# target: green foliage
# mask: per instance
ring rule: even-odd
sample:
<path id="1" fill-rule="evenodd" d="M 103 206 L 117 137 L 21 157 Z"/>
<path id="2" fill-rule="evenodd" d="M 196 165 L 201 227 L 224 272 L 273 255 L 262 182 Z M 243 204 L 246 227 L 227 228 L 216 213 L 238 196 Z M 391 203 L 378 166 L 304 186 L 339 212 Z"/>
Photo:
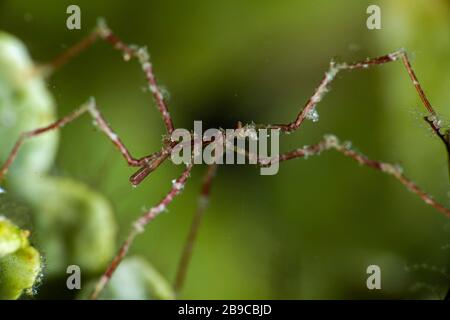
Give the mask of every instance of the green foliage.
<path id="1" fill-rule="evenodd" d="M 0 161 L 4 161 L 9 151 L 22 132 L 47 125 L 55 120 L 55 108 L 53 99 L 47 89 L 43 78 L 39 76 L 24 46 L 19 40 L 8 34 L 0 31 L 0 137 Z M 54 160 L 59 133 L 53 132 L 28 141 L 23 147 L 16 160 L 9 177 L 11 184 L 16 184 L 16 189 L 21 189 L 15 182 L 19 176 L 33 174 L 32 179 L 34 175 L 45 173 L 51 166 Z"/>
<path id="2" fill-rule="evenodd" d="M 39 252 L 31 246 L 28 240 L 29 232 L 20 229 L 10 221 L 0 215 L 0 299 L 16 299 L 20 297 L 24 291 L 28 294 L 33 294 L 32 287 L 38 282 L 41 271 L 41 258 Z"/>
<path id="3" fill-rule="evenodd" d="M 68 265 L 73 264 L 80 266 L 83 272 L 90 273 L 101 272 L 114 254 L 116 226 L 110 203 L 101 195 L 85 185 L 69 178 L 65 178 L 44 176 L 36 179 L 34 184 L 28 184 L 20 190 L 26 193 L 28 202 L 33 206 L 40 216 L 36 218 L 36 227 L 40 234 L 39 242 L 45 252 L 48 263 L 47 270 L 49 274 L 61 273 Z"/>
<path id="4" fill-rule="evenodd" d="M 7 176 L 7 190 L 29 206 L 33 213 L 38 245 L 45 253 L 47 264 L 46 273 L 50 276 L 63 273 L 68 264 L 77 264 L 87 273 L 98 272 L 103 269 L 112 256 L 115 248 L 115 234 L 116 226 L 111 205 L 104 197 L 85 185 L 72 179 L 48 176 L 48 171 L 53 165 L 58 144 L 58 131 L 53 131 L 30 139 L 25 142 Z M 0 32 L 0 162 L 3 163 L 12 147 L 22 132 L 46 126 L 56 120 L 54 101 L 46 87 L 45 80 L 30 58 L 23 44 L 11 35 Z M 8 268 L 2 272 L 13 271 L 15 264 L 24 259 L 32 259 L 38 257 L 32 249 L 26 248 L 9 257 Z M 20 239 L 15 239 L 13 233 L 0 242 L 0 251 L 10 251 L 19 246 Z M 15 273 L 19 279 L 25 271 Z"/>
<path id="5" fill-rule="evenodd" d="M 13 253 L 23 246 L 27 245 L 28 240 L 27 239 L 27 235 L 28 235 L 26 231 L 22 231 L 8 220 L 0 215 L 0 258 L 12 253 Z"/>

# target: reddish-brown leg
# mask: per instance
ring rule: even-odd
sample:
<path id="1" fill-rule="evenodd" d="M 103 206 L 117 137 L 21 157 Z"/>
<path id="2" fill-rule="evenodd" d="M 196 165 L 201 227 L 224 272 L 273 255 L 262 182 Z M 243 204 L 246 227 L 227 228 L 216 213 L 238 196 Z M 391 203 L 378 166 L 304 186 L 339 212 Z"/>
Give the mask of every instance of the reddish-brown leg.
<path id="1" fill-rule="evenodd" d="M 92 117 L 98 126 L 114 144 L 130 166 L 140 166 L 144 164 L 146 159 L 142 160 L 138 160 L 132 157 L 130 153 L 121 140 L 108 124 L 96 106 L 95 102 L 92 98 L 90 101 L 71 113 L 47 126 L 22 133 L 13 147 L 5 162 L 0 169 L 0 180 L 4 177 L 19 152 L 20 148 L 27 139 L 32 138 L 63 127 L 75 120 L 85 113 L 88 112 Z"/>
<path id="2" fill-rule="evenodd" d="M 120 248 L 118 252 L 98 282 L 91 296 L 91 299 L 97 299 L 99 295 L 111 278 L 114 272 L 128 252 L 130 247 L 137 235 L 143 232 L 147 224 L 153 220 L 157 216 L 166 209 L 166 208 L 181 191 L 184 187 L 189 176 L 193 165 L 189 164 L 178 179 L 174 181 L 170 190 L 163 198 L 160 202 L 135 221 L 130 232 Z"/>
<path id="3" fill-rule="evenodd" d="M 189 265 L 192 255 L 192 251 L 195 244 L 201 222 L 208 204 L 211 190 L 212 182 L 217 170 L 217 165 L 214 164 L 209 166 L 203 180 L 200 195 L 198 201 L 197 210 L 190 227 L 190 229 L 184 245 L 181 258 L 179 262 L 174 285 L 174 289 L 177 296 L 179 295 L 183 287 Z"/>
<path id="4" fill-rule="evenodd" d="M 107 27 L 105 23 L 99 23 L 96 29 L 90 34 L 64 52 L 49 64 L 43 67 L 44 74 L 50 74 L 67 63 L 73 58 L 88 48 L 99 39 L 101 39 L 112 45 L 113 47 L 121 52 L 126 61 L 130 60 L 132 58 L 136 58 L 139 62 L 144 73 L 150 90 L 156 102 L 158 109 L 161 114 L 162 118 L 168 134 L 171 134 L 174 129 L 174 126 L 164 97 L 157 83 L 153 70 L 149 55 L 145 47 L 130 46 L 125 43 L 119 38 Z"/>
<path id="5" fill-rule="evenodd" d="M 269 159 L 259 159 L 259 165 L 266 166 L 271 163 L 280 162 L 312 155 L 316 155 L 327 150 L 333 149 L 363 165 L 370 167 L 393 176 L 409 190 L 418 196 L 423 201 L 448 217 L 450 217 L 450 210 L 435 200 L 410 179 L 404 175 L 400 167 L 392 164 L 376 160 L 372 160 L 350 148 L 349 144 L 345 143 L 341 144 L 335 136 L 329 135 L 324 138 L 323 140 L 316 144 L 291 151 Z"/>
<path id="6" fill-rule="evenodd" d="M 303 108 L 292 122 L 285 124 L 268 125 L 264 127 L 270 128 L 279 129 L 283 132 L 291 132 L 297 130 L 308 116 L 322 99 L 328 91 L 329 86 L 339 72 L 343 70 L 365 69 L 377 65 L 381 65 L 401 59 L 416 90 L 423 104 L 429 113 L 429 116 L 426 118 L 433 129 L 435 133 L 439 134 L 441 128 L 440 123 L 435 111 L 432 107 L 421 86 L 413 70 L 406 52 L 402 49 L 392 53 L 375 58 L 362 61 L 350 64 L 344 63 L 330 63 L 330 68 L 325 74 L 312 96 L 308 100 Z"/>

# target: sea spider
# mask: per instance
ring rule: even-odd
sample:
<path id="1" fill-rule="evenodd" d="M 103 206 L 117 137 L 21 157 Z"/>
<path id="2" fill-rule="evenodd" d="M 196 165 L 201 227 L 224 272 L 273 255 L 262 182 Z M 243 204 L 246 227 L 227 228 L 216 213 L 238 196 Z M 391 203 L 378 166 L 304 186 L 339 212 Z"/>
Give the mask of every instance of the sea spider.
<path id="1" fill-rule="evenodd" d="M 79 108 L 59 120 L 44 127 L 22 133 L 18 139 L 0 170 L 0 180 L 4 177 L 17 155 L 22 144 L 28 139 L 60 128 L 87 113 L 92 117 L 99 128 L 112 142 L 118 149 L 128 165 L 139 169 L 129 178 L 132 184 L 137 185 L 169 158 L 177 143 L 169 138 L 164 139 L 160 151 L 140 158 L 135 158 L 103 117 L 93 98 Z M 315 120 L 316 107 L 327 92 L 330 84 L 340 71 L 369 68 L 373 66 L 401 60 L 428 114 L 424 119 L 449 150 L 447 134 L 442 133 L 441 122 L 426 96 L 412 68 L 406 52 L 402 49 L 392 53 L 354 63 L 339 63 L 331 62 L 329 69 L 324 75 L 315 91 L 292 122 L 286 124 L 250 125 L 254 127 L 277 130 L 282 133 L 289 133 L 298 130 L 306 118 Z M 134 58 L 138 60 L 146 77 L 147 82 L 165 126 L 167 138 L 173 133 L 175 128 L 164 97 L 155 78 L 149 56 L 145 48 L 128 45 L 121 40 L 103 23 L 99 23 L 92 33 L 69 49 L 48 65 L 38 71 L 49 74 L 100 39 L 110 43 L 116 50 L 120 51 L 126 61 Z M 324 139 L 316 144 L 304 147 L 282 154 L 256 158 L 256 164 L 262 167 L 292 159 L 317 154 L 326 150 L 333 149 L 363 165 L 373 168 L 393 176 L 408 189 L 417 195 L 426 203 L 450 218 L 450 210 L 435 200 L 404 175 L 400 167 L 384 162 L 372 160 L 354 150 L 346 143 L 341 143 L 335 136 L 327 135 Z M 159 202 L 135 221 L 127 238 L 97 284 L 91 298 L 96 299 L 105 286 L 120 263 L 127 253 L 135 237 L 144 230 L 145 226 L 166 208 L 184 187 L 194 163 L 187 163 L 181 175 L 173 181 L 171 189 Z M 178 293 L 183 284 L 192 249 L 211 189 L 212 182 L 217 166 L 211 164 L 204 178 L 198 210 L 191 227 L 179 265 L 175 283 L 175 289 Z M 242 152 L 248 157 L 256 156 L 244 150 L 234 148 L 234 152 Z M 250 127 L 238 122 L 237 129 Z M 194 143 L 196 138 L 193 134 L 190 143 Z"/>

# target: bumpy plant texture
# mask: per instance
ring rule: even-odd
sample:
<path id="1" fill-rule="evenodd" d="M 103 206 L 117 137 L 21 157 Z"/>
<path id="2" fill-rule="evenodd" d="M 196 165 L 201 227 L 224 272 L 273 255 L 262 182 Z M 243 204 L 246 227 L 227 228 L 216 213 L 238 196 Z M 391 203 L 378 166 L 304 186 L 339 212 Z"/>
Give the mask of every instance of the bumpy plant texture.
<path id="1" fill-rule="evenodd" d="M 0 299 L 17 299 L 24 293 L 31 295 L 33 292 L 32 288 L 38 282 L 41 271 L 41 257 L 38 251 L 30 245 L 28 238 L 30 234 L 27 230 L 22 230 L 4 217 L 0 215 Z"/>
<path id="2" fill-rule="evenodd" d="M 58 144 L 58 132 L 53 132 L 28 141 L 24 146 L 11 169 L 11 173 L 4 188 L 29 206 L 33 214 L 34 224 L 38 234 L 38 245 L 46 255 L 46 271 L 49 276 L 63 272 L 68 264 L 77 264 L 86 272 L 95 272 L 101 270 L 111 257 L 114 249 L 115 224 L 111 207 L 106 199 L 83 184 L 68 178 L 50 176 L 48 172 L 53 164 Z M 46 125 L 56 119 L 55 107 L 52 97 L 46 88 L 45 82 L 30 59 L 23 44 L 7 33 L 0 33 L 0 161 L 4 162 L 8 153 L 22 132 Z"/>
<path id="3" fill-rule="evenodd" d="M 54 131 L 32 139 L 25 143 L 12 167 L 5 188 L 0 191 L 10 193 L 29 206 L 33 214 L 34 227 L 36 228 L 38 246 L 45 254 L 45 280 L 65 273 L 67 266 L 73 264 L 80 266 L 84 277 L 97 273 L 103 270 L 112 257 L 115 247 L 116 224 L 110 203 L 102 196 L 83 184 L 69 178 L 52 176 L 48 173 L 54 162 L 58 144 L 58 132 Z M 47 125 L 56 120 L 56 115 L 54 102 L 39 71 L 29 57 L 23 44 L 11 35 L 0 33 L 0 137 L 0 162 L 4 162 L 9 152 L 22 133 Z M 0 298 L 14 299 L 19 297 L 24 289 L 31 288 L 41 268 L 39 253 L 28 244 L 28 233 L 17 228 L 2 217 L 0 229 Z M 173 291 L 167 281 L 149 264 L 138 258 L 130 258 L 123 265 L 101 298 L 118 299 L 170 299 L 174 297 Z M 80 296 L 87 295 L 91 286 L 87 285 Z"/>

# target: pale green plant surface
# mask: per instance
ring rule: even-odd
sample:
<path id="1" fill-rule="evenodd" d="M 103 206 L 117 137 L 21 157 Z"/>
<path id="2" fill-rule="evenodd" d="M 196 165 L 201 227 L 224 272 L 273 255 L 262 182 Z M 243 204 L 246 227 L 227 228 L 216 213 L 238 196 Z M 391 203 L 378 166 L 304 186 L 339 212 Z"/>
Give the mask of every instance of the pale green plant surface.
<path id="1" fill-rule="evenodd" d="M 69 178 L 52 176 L 48 173 L 54 163 L 58 142 L 59 131 L 53 131 L 26 141 L 8 174 L 6 190 L 27 204 L 33 212 L 34 228 L 38 234 L 37 241 L 39 246 L 45 254 L 45 277 L 51 277 L 65 272 L 68 265 L 75 264 L 88 276 L 102 271 L 111 259 L 115 249 L 116 224 L 110 202 L 104 197 L 86 185 Z M 17 39 L 5 33 L 0 33 L 0 137 L 0 161 L 4 162 L 8 153 L 21 133 L 48 125 L 56 120 L 56 112 L 53 99 L 46 87 L 45 80 L 30 58 L 24 45 Z M 0 298 L 16 299 L 20 297 L 24 289 L 32 287 L 41 268 L 39 253 L 27 243 L 28 232 L 22 231 L 4 218 L 0 227 L 0 276 Z M 103 297 L 114 299 L 173 299 L 174 295 L 170 285 L 151 265 L 139 258 L 134 258 L 126 261 L 112 281 Z"/>
<path id="2" fill-rule="evenodd" d="M 175 294 L 170 283 L 150 264 L 144 258 L 133 256 L 125 259 L 120 265 L 112 277 L 111 280 L 99 296 L 99 299 L 110 300 L 170 300 L 175 299 Z M 81 299 L 87 299 L 94 288 L 95 280 L 86 286 L 78 298 Z"/>
<path id="3" fill-rule="evenodd" d="M 116 228 L 112 208 L 108 200 L 85 185 L 69 178 L 51 176 L 48 172 L 53 165 L 58 144 L 59 132 L 55 131 L 26 141 L 7 176 L 6 192 L 10 193 L 28 205 L 33 213 L 34 226 L 38 234 L 37 243 L 46 256 L 46 274 L 50 276 L 63 272 L 69 264 L 77 264 L 87 272 L 99 272 L 111 258 L 114 250 Z M 4 162 L 6 157 L 21 133 L 47 125 L 56 120 L 56 112 L 53 99 L 46 86 L 45 81 L 31 60 L 24 45 L 16 38 L 5 33 L 0 33 L 0 137 L 0 161 Z M 7 241 L 6 237 L 0 244 L 0 248 L 6 249 L 14 244 L 13 238 Z M 16 259 L 20 259 L 33 253 L 28 250 Z"/>
<path id="4" fill-rule="evenodd" d="M 28 240 L 29 232 L 21 229 L 4 217 L 0 215 L 0 299 L 18 299 L 24 291 L 29 295 L 33 295 L 33 288 L 39 280 L 39 278 L 42 268 L 41 261 L 41 257 L 39 253 L 35 248 L 31 246 Z"/>

